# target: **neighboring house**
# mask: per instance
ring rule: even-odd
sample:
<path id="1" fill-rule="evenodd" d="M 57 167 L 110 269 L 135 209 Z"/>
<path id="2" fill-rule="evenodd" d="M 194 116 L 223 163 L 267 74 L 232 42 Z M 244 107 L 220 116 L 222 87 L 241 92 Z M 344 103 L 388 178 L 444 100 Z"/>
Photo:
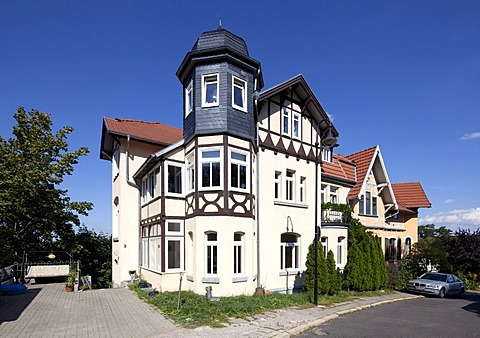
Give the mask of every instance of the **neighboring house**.
<path id="1" fill-rule="evenodd" d="M 391 184 L 379 146 L 376 146 L 347 156 L 345 157 L 355 163 L 357 167 L 357 183 L 350 191 L 348 195 L 348 202 L 353 212 L 354 216 L 360 219 L 361 223 L 380 238 L 387 262 L 400 259 L 409 253 L 412 245 L 417 241 L 418 225 L 418 208 L 432 206 L 419 182 Z"/>
<path id="2" fill-rule="evenodd" d="M 272 291 L 290 292 L 302 287 L 308 246 L 314 241 L 316 223 L 321 226 L 318 234 L 326 252 L 332 249 L 338 268 L 343 269 L 347 260 L 348 227 L 342 213 L 321 209 L 321 202 L 348 203 L 371 231 L 383 231 L 380 237 L 412 243 L 416 241 L 417 209 L 430 205 L 420 186 L 390 185 L 378 147 L 345 157 L 333 153 L 338 132 L 301 74 L 262 92 L 263 80 L 260 63 L 250 57 L 244 40 L 219 26 L 215 31 L 202 33 L 179 67 L 177 75 L 184 89 L 183 130 L 157 123 L 105 118 L 102 125 L 101 158 L 112 162 L 112 277 L 115 287 L 129 281 L 133 273 L 140 274 L 161 291 L 177 290 L 181 277 L 183 289 L 204 293 L 206 287 L 212 286 L 214 295 L 223 296 L 253 293 L 260 285 Z M 393 194 L 398 187 L 399 198 Z M 420 191 L 423 197 L 415 199 Z"/>

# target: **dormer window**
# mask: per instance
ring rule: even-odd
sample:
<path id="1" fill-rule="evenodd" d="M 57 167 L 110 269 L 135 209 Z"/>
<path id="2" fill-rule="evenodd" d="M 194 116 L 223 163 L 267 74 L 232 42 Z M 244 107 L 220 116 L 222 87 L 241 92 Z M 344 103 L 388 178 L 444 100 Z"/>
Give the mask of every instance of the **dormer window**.
<path id="1" fill-rule="evenodd" d="M 218 106 L 219 102 L 218 97 L 219 87 L 218 74 L 213 74 L 209 75 L 202 75 L 202 107 Z"/>
<path id="2" fill-rule="evenodd" d="M 185 117 L 187 117 L 193 109 L 193 81 L 191 81 L 189 85 L 186 87 L 185 92 Z"/>
<path id="3" fill-rule="evenodd" d="M 247 85 L 246 81 L 243 80 L 234 76 L 232 78 L 232 107 L 239 110 L 246 112 L 247 110 L 246 99 Z"/>

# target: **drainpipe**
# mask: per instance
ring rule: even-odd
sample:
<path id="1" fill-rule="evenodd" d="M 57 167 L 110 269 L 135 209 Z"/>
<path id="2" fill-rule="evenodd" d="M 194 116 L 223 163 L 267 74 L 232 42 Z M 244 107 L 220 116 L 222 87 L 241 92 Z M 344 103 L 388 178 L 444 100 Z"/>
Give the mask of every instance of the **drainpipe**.
<path id="1" fill-rule="evenodd" d="M 257 230 L 256 228 L 257 236 L 257 288 L 261 288 L 260 277 L 261 266 L 260 261 L 260 183 L 260 168 L 259 159 L 260 155 L 259 146 L 259 122 L 257 122 L 257 135 L 256 144 L 257 148 L 256 161 L 256 220 Z"/>
<path id="2" fill-rule="evenodd" d="M 126 159 L 126 178 L 127 184 L 131 186 L 137 190 L 138 194 L 137 193 L 138 215 L 142 214 L 141 213 L 140 194 L 140 188 L 134 181 L 130 179 L 129 168 L 129 151 L 130 139 L 130 135 L 127 135 Z M 141 256 L 141 247 L 142 246 L 138 245 L 138 258 L 136 270 L 138 274 L 140 274 L 140 270 L 141 262 L 140 264 Z M 138 231 L 139 241 L 140 243 L 141 235 L 141 228 L 137 223 Z"/>

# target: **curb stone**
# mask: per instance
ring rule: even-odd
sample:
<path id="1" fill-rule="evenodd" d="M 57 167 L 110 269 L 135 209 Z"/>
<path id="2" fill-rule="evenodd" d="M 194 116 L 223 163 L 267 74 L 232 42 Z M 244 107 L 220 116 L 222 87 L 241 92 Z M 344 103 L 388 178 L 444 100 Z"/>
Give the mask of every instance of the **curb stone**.
<path id="1" fill-rule="evenodd" d="M 350 309 L 338 311 L 330 315 L 325 316 L 317 319 L 305 324 L 302 324 L 294 328 L 285 331 L 279 334 L 272 336 L 272 338 L 276 338 L 293 337 L 309 330 L 313 328 L 329 321 L 337 318 L 340 316 L 348 314 L 369 308 L 385 304 L 392 303 L 400 301 L 416 299 L 420 298 L 424 298 L 424 296 L 416 295 L 411 295 L 411 296 L 388 300 L 381 301 L 374 303 L 352 308 Z"/>

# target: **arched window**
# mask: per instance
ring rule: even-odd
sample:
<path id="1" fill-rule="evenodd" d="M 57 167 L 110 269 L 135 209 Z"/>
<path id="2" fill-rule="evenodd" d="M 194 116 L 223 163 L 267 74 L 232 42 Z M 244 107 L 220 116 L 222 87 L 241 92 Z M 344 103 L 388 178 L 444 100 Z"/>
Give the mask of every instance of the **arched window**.
<path id="1" fill-rule="evenodd" d="M 406 257 L 410 254 L 411 250 L 412 241 L 411 238 L 406 238 L 405 241 L 405 257 Z"/>
<path id="2" fill-rule="evenodd" d="M 299 237 L 297 234 L 291 233 L 282 233 L 281 236 L 280 261 L 280 266 L 281 270 L 288 269 L 299 269 L 299 245 L 298 241 Z"/>
<path id="3" fill-rule="evenodd" d="M 402 252 L 402 245 L 401 240 L 399 237 L 397 240 L 397 260 L 401 260 Z"/>
<path id="4" fill-rule="evenodd" d="M 217 275 L 218 268 L 217 265 L 217 233 L 215 232 L 209 232 L 205 234 L 206 242 L 206 275 Z"/>
<path id="5" fill-rule="evenodd" d="M 243 275 L 244 271 L 243 265 L 244 259 L 243 254 L 244 256 L 243 244 L 244 234 L 240 232 L 236 232 L 235 234 L 234 232 L 234 261 L 233 263 L 234 275 Z"/>

